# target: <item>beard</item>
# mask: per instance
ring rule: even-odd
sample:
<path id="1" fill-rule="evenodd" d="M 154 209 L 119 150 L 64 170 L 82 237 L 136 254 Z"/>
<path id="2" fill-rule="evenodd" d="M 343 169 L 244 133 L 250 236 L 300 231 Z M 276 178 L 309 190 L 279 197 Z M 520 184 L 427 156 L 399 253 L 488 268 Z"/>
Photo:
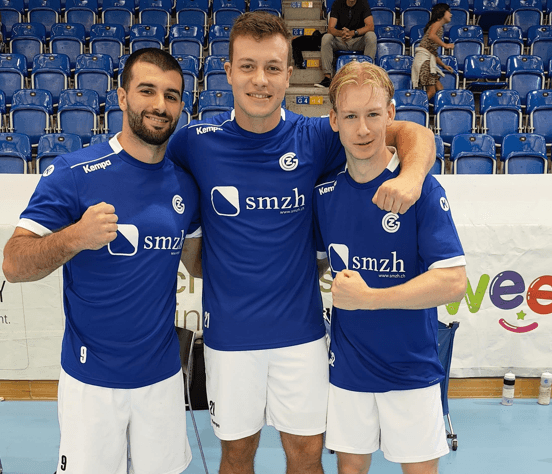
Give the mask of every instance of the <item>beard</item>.
<path id="1" fill-rule="evenodd" d="M 130 128 L 135 135 L 144 142 L 150 145 L 159 146 L 165 144 L 176 128 L 178 122 L 171 116 L 166 113 L 161 114 L 155 113 L 148 113 L 146 110 L 139 114 L 133 111 L 131 107 L 128 105 L 127 110 L 129 125 Z M 169 129 L 165 130 L 149 130 L 144 123 L 144 117 L 146 114 L 161 118 L 168 119 L 170 123 Z"/>

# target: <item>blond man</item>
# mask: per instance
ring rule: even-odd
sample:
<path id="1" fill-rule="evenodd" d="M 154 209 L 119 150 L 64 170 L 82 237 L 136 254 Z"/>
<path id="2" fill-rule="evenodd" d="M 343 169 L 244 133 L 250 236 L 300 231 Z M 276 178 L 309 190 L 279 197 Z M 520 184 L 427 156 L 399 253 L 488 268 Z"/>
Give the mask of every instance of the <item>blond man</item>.
<path id="1" fill-rule="evenodd" d="M 378 187 L 399 174 L 400 164 L 395 148 L 386 146 L 386 134 L 394 119 L 393 86 L 384 70 L 371 64 L 354 62 L 343 67 L 335 77 L 330 88 L 331 111 L 330 123 L 334 131 L 338 131 L 347 156 L 347 168 L 331 180 L 318 186 L 314 192 L 318 258 L 330 265 L 334 280 L 332 287 L 333 305 L 330 354 L 330 388 L 326 440 L 326 446 L 338 453 L 338 474 L 368 473 L 372 453 L 381 448 L 387 460 L 401 464 L 404 474 L 437 474 L 438 458 L 448 452 L 440 395 L 440 382 L 444 375 L 437 353 L 437 306 L 462 299 L 466 286 L 465 259 L 443 188 L 431 175 L 424 180 L 420 200 L 402 215 L 380 209 L 371 202 Z"/>

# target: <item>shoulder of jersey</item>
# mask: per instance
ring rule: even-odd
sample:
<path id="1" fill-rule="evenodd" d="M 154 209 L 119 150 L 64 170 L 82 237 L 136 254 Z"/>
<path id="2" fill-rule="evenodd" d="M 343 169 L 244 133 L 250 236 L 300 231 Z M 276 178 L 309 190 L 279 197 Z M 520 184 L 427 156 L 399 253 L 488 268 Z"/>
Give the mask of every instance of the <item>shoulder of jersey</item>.
<path id="1" fill-rule="evenodd" d="M 92 171 L 96 169 L 96 166 L 105 167 L 110 165 L 112 160 L 116 154 L 107 141 L 93 146 L 86 147 L 76 151 L 62 155 L 63 160 L 65 161 L 68 167 L 76 170 L 82 168 L 83 171 L 88 172 L 91 170 L 91 166 L 95 166 Z M 110 161 L 110 163 L 106 165 L 102 165 L 100 164 L 107 161 Z"/>

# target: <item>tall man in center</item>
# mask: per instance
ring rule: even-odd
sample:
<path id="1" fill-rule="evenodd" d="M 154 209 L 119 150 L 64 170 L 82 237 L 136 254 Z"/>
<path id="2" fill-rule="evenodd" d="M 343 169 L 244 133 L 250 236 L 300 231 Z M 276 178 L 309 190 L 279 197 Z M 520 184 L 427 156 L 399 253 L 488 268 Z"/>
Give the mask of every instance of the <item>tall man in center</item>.
<path id="1" fill-rule="evenodd" d="M 168 157 L 193 174 L 200 188 L 203 243 L 204 337 L 208 395 L 212 425 L 222 444 L 221 474 L 252 474 L 261 429 L 265 423 L 274 426 L 280 433 L 286 456 L 288 473 L 322 473 L 321 456 L 326 420 L 328 385 L 328 361 L 314 241 L 312 200 L 313 188 L 322 176 L 345 163 L 345 156 L 337 133 L 332 131 L 328 118 L 306 118 L 281 108 L 292 71 L 290 36 L 282 19 L 265 13 L 246 13 L 235 21 L 230 38 L 230 60 L 225 66 L 234 97 L 234 110 L 202 122 L 193 122 L 174 134 L 167 150 Z M 392 212 L 405 212 L 420 195 L 421 185 L 435 157 L 433 134 L 421 126 L 398 121 L 388 132 L 389 145 L 397 145 L 403 157 L 401 174 L 379 190 L 373 200 L 378 206 Z"/>

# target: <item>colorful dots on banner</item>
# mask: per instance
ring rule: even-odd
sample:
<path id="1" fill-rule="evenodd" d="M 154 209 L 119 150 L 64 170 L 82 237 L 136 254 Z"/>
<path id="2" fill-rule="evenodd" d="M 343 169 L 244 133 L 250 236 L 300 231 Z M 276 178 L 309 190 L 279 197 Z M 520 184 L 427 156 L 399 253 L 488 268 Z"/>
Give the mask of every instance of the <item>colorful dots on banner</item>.
<path id="1" fill-rule="evenodd" d="M 323 103 L 323 96 L 297 96 L 296 99 L 296 104 L 303 105 L 322 105 Z"/>

